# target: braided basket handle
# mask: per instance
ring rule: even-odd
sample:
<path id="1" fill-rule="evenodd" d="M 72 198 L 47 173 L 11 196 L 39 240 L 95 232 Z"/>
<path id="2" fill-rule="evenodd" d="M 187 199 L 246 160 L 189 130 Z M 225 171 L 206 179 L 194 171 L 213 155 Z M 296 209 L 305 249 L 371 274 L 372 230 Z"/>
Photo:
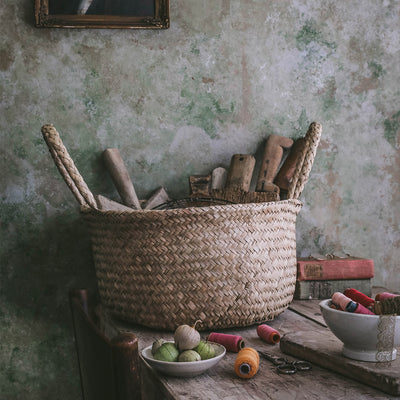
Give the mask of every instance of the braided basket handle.
<path id="1" fill-rule="evenodd" d="M 92 193 L 83 179 L 63 143 L 59 134 L 52 124 L 46 124 L 41 129 L 45 141 L 49 149 L 53 159 L 58 169 L 64 180 L 81 206 L 88 206 L 97 210 L 97 204 Z"/>
<path id="2" fill-rule="evenodd" d="M 288 190 L 288 199 L 298 199 L 305 185 L 308 180 L 309 176 L 320 140 L 322 131 L 322 127 L 320 123 L 316 122 L 310 123 L 310 125 L 305 137 L 306 143 L 298 160 L 293 177 Z"/>

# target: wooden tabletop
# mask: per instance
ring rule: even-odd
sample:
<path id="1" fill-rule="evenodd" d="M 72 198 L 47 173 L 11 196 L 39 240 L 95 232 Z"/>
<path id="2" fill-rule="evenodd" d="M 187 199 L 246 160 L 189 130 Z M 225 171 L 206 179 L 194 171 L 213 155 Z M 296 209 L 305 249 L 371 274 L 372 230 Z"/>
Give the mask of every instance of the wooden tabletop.
<path id="1" fill-rule="evenodd" d="M 353 367 L 346 367 L 346 360 L 343 356 L 343 367 L 340 374 L 319 366 L 325 364 L 315 356 L 312 371 L 304 371 L 291 375 L 278 374 L 276 368 L 270 361 L 261 358 L 258 373 L 252 379 L 241 379 L 234 372 L 234 363 L 238 353 L 227 352 L 225 357 L 215 366 L 202 375 L 192 378 L 181 378 L 165 376 L 155 371 L 142 359 L 142 374 L 145 400 L 217 400 L 221 399 L 232 400 L 244 400 L 250 399 L 259 400 L 272 399 L 276 400 L 303 399 L 400 399 L 385 392 L 351 378 Z M 289 308 L 273 320 L 266 323 L 278 331 L 283 339 L 287 336 L 296 334 L 297 339 L 302 337 L 306 339 L 308 335 L 318 335 L 322 338 L 330 338 L 335 346 L 341 346 L 340 340 L 334 338 L 324 322 L 319 309 L 319 300 L 297 300 L 292 302 Z M 112 335 L 122 331 L 131 331 L 139 337 L 139 351 L 150 345 L 158 338 L 173 340 L 173 333 L 152 330 L 140 326 L 123 323 L 107 317 L 104 327 L 107 333 Z M 258 338 L 255 325 L 247 328 L 219 330 L 218 332 L 242 336 L 247 347 L 285 357 L 290 360 L 300 359 L 281 352 L 281 344 L 271 345 Z M 342 357 L 339 350 L 336 355 L 340 363 Z M 204 339 L 209 332 L 200 332 Z M 400 368 L 400 358 L 399 360 L 394 368 Z M 361 368 L 365 364 L 376 364 L 374 363 L 361 363 Z"/>

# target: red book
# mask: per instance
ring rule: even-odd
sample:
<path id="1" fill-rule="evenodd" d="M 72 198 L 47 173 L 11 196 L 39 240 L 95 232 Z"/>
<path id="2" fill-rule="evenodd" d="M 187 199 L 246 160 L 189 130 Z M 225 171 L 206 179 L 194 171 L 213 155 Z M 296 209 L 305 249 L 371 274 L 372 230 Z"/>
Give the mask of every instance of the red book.
<path id="1" fill-rule="evenodd" d="M 374 264 L 373 260 L 353 257 L 342 258 L 334 256 L 331 256 L 326 259 L 319 259 L 311 257 L 297 259 L 297 281 L 320 280 L 366 279 L 374 277 Z"/>

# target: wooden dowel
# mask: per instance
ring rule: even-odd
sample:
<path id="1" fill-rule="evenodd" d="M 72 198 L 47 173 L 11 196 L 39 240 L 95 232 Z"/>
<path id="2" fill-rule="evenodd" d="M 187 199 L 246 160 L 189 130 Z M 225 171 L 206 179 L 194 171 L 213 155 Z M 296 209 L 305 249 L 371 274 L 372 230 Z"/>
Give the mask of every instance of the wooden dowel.
<path id="1" fill-rule="evenodd" d="M 129 207 L 137 209 L 141 209 L 140 203 L 129 175 L 118 149 L 113 148 L 107 149 L 103 152 L 103 157 L 107 168 L 124 204 Z"/>

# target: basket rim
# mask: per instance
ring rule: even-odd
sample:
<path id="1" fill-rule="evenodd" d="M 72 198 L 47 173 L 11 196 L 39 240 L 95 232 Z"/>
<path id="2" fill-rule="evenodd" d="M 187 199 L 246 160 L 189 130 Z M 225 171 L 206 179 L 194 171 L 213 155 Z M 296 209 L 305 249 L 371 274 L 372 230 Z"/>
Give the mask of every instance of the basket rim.
<path id="1" fill-rule="evenodd" d="M 173 215 L 185 213 L 186 214 L 200 214 L 209 211 L 231 211 L 249 209 L 257 211 L 267 208 L 270 208 L 288 205 L 294 207 L 303 207 L 303 202 L 297 199 L 286 199 L 284 200 L 275 201 L 252 203 L 222 204 L 207 206 L 197 206 L 181 208 L 161 209 L 138 210 L 134 209 L 130 210 L 105 210 L 95 209 L 86 205 L 81 205 L 80 210 L 81 214 L 110 215 L 147 215 L 149 214 L 158 215 L 162 214 Z"/>

